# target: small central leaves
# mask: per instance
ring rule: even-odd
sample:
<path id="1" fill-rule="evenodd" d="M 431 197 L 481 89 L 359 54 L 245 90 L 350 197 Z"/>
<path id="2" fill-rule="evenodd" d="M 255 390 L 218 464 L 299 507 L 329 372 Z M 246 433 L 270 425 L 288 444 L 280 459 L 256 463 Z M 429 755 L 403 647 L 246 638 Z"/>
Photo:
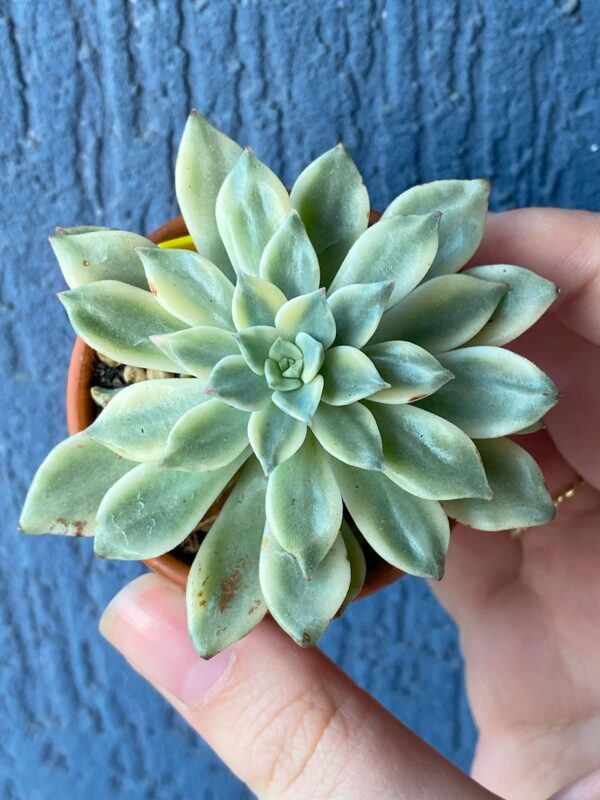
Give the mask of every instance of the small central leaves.
<path id="1" fill-rule="evenodd" d="M 302 351 L 294 344 L 279 337 L 272 345 L 269 351 L 269 359 L 280 362 L 288 358 L 292 362 L 303 359 Z"/>
<path id="2" fill-rule="evenodd" d="M 298 360 L 294 360 L 288 357 L 285 357 L 280 360 L 279 364 L 281 372 L 284 377 L 299 378 L 302 372 L 303 366 L 302 359 Z"/>
<path id="3" fill-rule="evenodd" d="M 265 375 L 268 386 L 275 391 L 290 391 L 298 388 L 303 384 L 300 379 L 304 369 L 304 359 L 302 351 L 295 344 L 278 337 L 269 350 L 268 357 L 264 367 Z"/>

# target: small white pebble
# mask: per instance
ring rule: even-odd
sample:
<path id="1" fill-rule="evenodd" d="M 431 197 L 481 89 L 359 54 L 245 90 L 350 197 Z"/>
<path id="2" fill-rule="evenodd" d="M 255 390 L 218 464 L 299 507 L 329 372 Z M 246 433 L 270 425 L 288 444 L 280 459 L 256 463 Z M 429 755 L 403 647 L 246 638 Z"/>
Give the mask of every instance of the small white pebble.
<path id="1" fill-rule="evenodd" d="M 147 369 L 146 374 L 148 379 L 152 380 L 153 379 L 162 379 L 175 377 L 173 373 L 161 370 L 155 369 Z"/>
<path id="2" fill-rule="evenodd" d="M 98 359 L 107 366 L 111 367 L 115 367 L 119 365 L 119 362 L 99 352 L 97 352 Z"/>
<path id="3" fill-rule="evenodd" d="M 125 382 L 129 384 L 144 381 L 147 377 L 146 370 L 142 368 L 130 366 L 129 365 L 124 368 L 123 374 L 123 378 Z"/>

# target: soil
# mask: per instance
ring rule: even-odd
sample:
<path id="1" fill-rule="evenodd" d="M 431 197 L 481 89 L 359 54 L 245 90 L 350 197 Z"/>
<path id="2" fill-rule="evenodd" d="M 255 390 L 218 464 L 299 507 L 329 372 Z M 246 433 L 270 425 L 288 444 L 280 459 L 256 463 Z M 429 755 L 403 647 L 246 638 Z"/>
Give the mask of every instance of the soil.
<path id="1" fill-rule="evenodd" d="M 187 536 L 186 539 L 171 552 L 180 560 L 191 565 L 203 539 L 206 532 L 199 529 L 194 531 Z"/>
<path id="2" fill-rule="evenodd" d="M 122 388 L 127 385 L 123 375 L 124 365 L 110 366 L 97 359 L 94 368 L 92 379 L 92 386 L 108 389 Z"/>

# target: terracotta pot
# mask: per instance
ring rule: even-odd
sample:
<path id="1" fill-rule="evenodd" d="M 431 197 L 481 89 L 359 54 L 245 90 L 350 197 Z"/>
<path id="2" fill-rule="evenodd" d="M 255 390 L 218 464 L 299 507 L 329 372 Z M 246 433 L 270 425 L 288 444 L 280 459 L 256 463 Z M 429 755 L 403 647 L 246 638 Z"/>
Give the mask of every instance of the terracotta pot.
<path id="1" fill-rule="evenodd" d="M 68 373 L 66 403 L 68 433 L 72 435 L 90 426 L 96 415 L 97 409 L 91 398 L 90 390 L 96 355 L 93 349 L 77 337 L 72 353 Z M 367 578 L 360 597 L 368 595 L 388 585 L 401 577 L 403 573 L 390 565 L 371 552 L 367 554 L 368 565 Z M 159 557 L 143 561 L 152 570 L 162 575 L 181 587 L 185 587 L 190 566 L 169 553 Z M 181 216 L 170 220 L 147 237 L 157 243 L 187 235 L 188 232 Z M 380 216 L 379 212 L 371 211 L 369 224 L 376 222 Z M 214 505 L 207 514 L 214 513 Z"/>

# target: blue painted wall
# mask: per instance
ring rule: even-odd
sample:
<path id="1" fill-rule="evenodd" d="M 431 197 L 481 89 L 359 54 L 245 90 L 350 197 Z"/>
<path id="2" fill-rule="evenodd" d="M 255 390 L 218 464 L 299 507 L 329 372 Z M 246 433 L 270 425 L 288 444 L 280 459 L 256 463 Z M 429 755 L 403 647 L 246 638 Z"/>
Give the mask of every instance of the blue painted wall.
<path id="1" fill-rule="evenodd" d="M 248 793 L 152 691 L 103 642 L 95 630 L 99 613 L 118 588 L 141 571 L 137 565 L 96 561 L 89 542 L 19 538 L 14 531 L 19 506 L 34 468 L 65 432 L 63 393 L 72 334 L 54 293 L 63 286 L 45 238 L 55 225 L 98 224 L 148 231 L 176 212 L 171 171 L 186 112 L 194 105 L 292 181 L 302 165 L 341 138 L 348 145 L 367 180 L 374 206 L 381 208 L 410 183 L 444 177 L 492 177 L 494 207 L 541 204 L 598 208 L 600 193 L 600 2 L 589 0 L 236 0 L 0 0 L 0 391 L 1 395 L 0 676 L 0 800 L 197 800 L 247 798 Z M 476 737 L 465 699 L 459 649 L 454 628 L 420 581 L 409 580 L 355 606 L 328 632 L 324 648 L 370 692 L 462 767 L 468 767 Z"/>

